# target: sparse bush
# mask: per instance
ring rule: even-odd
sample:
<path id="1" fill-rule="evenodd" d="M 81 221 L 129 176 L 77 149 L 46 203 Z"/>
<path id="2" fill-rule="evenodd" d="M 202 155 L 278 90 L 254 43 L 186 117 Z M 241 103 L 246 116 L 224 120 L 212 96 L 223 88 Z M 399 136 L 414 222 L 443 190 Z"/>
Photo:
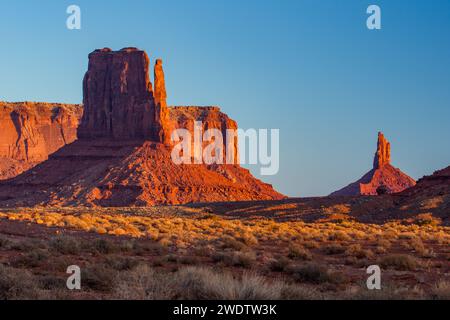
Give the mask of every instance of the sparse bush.
<path id="1" fill-rule="evenodd" d="M 48 252 L 45 251 L 41 249 L 36 249 L 34 250 L 18 257 L 12 261 L 12 265 L 15 267 L 26 267 L 33 268 L 37 267 L 44 261 L 49 257 Z"/>
<path id="2" fill-rule="evenodd" d="M 136 240 L 133 245 L 132 250 L 134 254 L 139 255 L 151 254 L 162 255 L 166 253 L 168 249 L 159 243 L 147 241 L 142 241 Z"/>
<path id="3" fill-rule="evenodd" d="M 213 261 L 216 262 L 221 262 L 225 264 L 227 266 L 237 266 L 246 268 L 250 268 L 253 264 L 255 262 L 256 258 L 255 254 L 252 252 L 246 252 L 234 251 L 236 252 L 228 253 L 229 252 L 223 253 L 217 253 L 212 256 Z"/>
<path id="4" fill-rule="evenodd" d="M 328 240 L 333 241 L 351 241 L 352 239 L 348 234 L 342 231 L 337 231 L 329 235 Z"/>
<path id="5" fill-rule="evenodd" d="M 271 271 L 278 272 L 282 272 L 286 270 L 290 263 L 290 260 L 284 257 L 276 257 L 278 258 L 271 259 L 269 262 L 268 266 Z"/>
<path id="6" fill-rule="evenodd" d="M 183 299 L 196 300 L 216 299 L 221 300 L 265 300 L 280 299 L 282 284 L 276 282 L 269 284 L 262 277 L 251 274 L 244 274 L 241 279 L 236 279 L 228 273 L 216 273 L 211 270 L 205 268 L 191 267 L 186 267 L 178 272 L 176 276 L 176 285 L 179 298 Z"/>
<path id="7" fill-rule="evenodd" d="M 136 267 L 139 263 L 137 259 L 129 257 L 114 256 L 111 256 L 107 257 L 106 262 L 109 266 L 115 270 L 119 271 L 130 270 Z"/>
<path id="8" fill-rule="evenodd" d="M 248 248 L 246 244 L 231 237 L 227 236 L 222 239 L 222 248 L 225 249 L 229 248 L 238 251 L 247 250 Z"/>
<path id="9" fill-rule="evenodd" d="M 355 245 L 351 245 L 345 252 L 347 256 L 352 256 L 359 259 L 368 258 L 368 259 L 373 258 L 374 254 L 373 253 L 370 249 L 363 249 L 360 244 L 353 244 Z"/>
<path id="10" fill-rule="evenodd" d="M 92 242 L 92 248 L 97 252 L 101 254 L 109 254 L 117 252 L 121 249 L 120 248 L 117 244 L 110 240 L 104 239 L 97 239 Z"/>
<path id="11" fill-rule="evenodd" d="M 31 299 L 36 298 L 38 294 L 37 291 L 38 287 L 36 282 L 28 271 L 10 268 L 0 264 L 0 300 L 27 299 Z"/>
<path id="12" fill-rule="evenodd" d="M 82 284 L 87 287 L 93 290 L 97 291 L 110 292 L 114 287 L 114 282 L 117 272 L 113 269 L 104 265 L 96 265 L 85 268 L 82 268 Z"/>
<path id="13" fill-rule="evenodd" d="M 81 252 L 79 243 L 80 242 L 75 239 L 71 237 L 63 236 L 58 236 L 51 239 L 50 244 L 51 249 L 52 249 L 59 253 L 66 255 L 73 255 L 78 254 Z"/>
<path id="14" fill-rule="evenodd" d="M 338 244 L 331 244 L 326 246 L 321 250 L 327 255 L 333 255 L 340 254 L 344 253 L 346 249 L 342 245 Z"/>
<path id="15" fill-rule="evenodd" d="M 450 282 L 442 280 L 435 284 L 435 285 L 432 289 L 432 299 L 439 300 L 450 300 Z"/>
<path id="16" fill-rule="evenodd" d="M 342 282 L 342 277 L 338 274 L 333 273 L 329 271 L 326 267 L 318 264 L 309 263 L 305 265 L 299 265 L 291 266 L 288 271 L 296 281 L 316 284 L 327 283 L 338 283 Z"/>
<path id="17" fill-rule="evenodd" d="M 288 257 L 292 259 L 305 260 L 312 260 L 312 255 L 310 251 L 300 246 L 296 245 L 292 245 L 289 249 Z"/>
<path id="18" fill-rule="evenodd" d="M 435 217 L 431 214 L 433 213 L 424 213 L 418 215 L 414 218 L 412 219 L 412 223 L 413 223 L 420 226 L 424 226 L 428 225 L 433 226 L 439 226 L 442 222 L 441 218 Z"/>
<path id="19" fill-rule="evenodd" d="M 380 259 L 379 264 L 383 267 L 388 268 L 390 267 L 399 270 L 408 270 L 412 271 L 416 269 L 417 268 L 419 264 L 417 260 L 412 256 L 405 254 L 391 254 Z"/>
<path id="20" fill-rule="evenodd" d="M 114 298 L 120 299 L 147 300 L 158 300 L 178 298 L 173 290 L 174 284 L 174 276 L 171 274 L 165 274 L 156 272 L 144 264 L 139 264 L 135 269 L 122 273 L 116 278 L 116 284 L 114 292 Z"/>

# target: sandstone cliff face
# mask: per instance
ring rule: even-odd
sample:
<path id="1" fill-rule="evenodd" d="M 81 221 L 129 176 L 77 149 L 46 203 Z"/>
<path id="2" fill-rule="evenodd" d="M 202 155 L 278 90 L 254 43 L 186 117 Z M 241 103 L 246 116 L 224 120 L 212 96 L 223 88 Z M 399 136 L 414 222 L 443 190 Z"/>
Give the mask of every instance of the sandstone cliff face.
<path id="1" fill-rule="evenodd" d="M 0 102 L 0 179 L 5 179 L 10 178 L 22 172 L 47 159 L 49 154 L 54 152 L 63 146 L 71 143 L 76 140 L 77 136 L 76 134 L 78 125 L 82 112 L 82 107 L 79 105 L 71 105 L 27 102 L 19 103 L 12 103 Z"/>
<path id="2" fill-rule="evenodd" d="M 155 105 L 151 83 L 149 79 L 149 58 L 145 52 L 134 48 L 126 48 L 116 52 L 107 48 L 96 50 L 89 55 L 89 66 L 83 82 L 83 96 L 84 112 L 78 134 L 79 138 L 94 138 L 98 137 L 120 139 L 129 139 L 138 138 L 154 140 L 159 140 L 159 132 L 156 132 L 160 124 L 156 118 Z"/>
<path id="3" fill-rule="evenodd" d="M 187 129 L 190 133 L 193 140 L 194 138 L 194 127 L 196 121 L 200 121 L 202 125 L 200 129 L 202 134 L 209 129 L 217 129 L 222 133 L 224 146 L 223 163 L 226 163 L 227 141 L 226 142 L 227 130 L 232 130 L 236 131 L 238 128 L 237 123 L 225 114 L 221 112 L 220 108 L 216 106 L 203 107 L 185 106 L 177 106 L 169 108 L 170 116 L 170 123 L 172 128 L 179 129 Z M 239 162 L 239 158 L 238 139 L 235 135 L 229 143 L 232 148 L 232 151 L 234 155 L 234 161 L 233 163 L 237 165 Z M 202 147 L 203 149 L 212 142 L 203 139 Z"/>
<path id="4" fill-rule="evenodd" d="M 331 196 L 365 195 L 378 195 L 382 189 L 384 193 L 397 193 L 413 186 L 416 184 L 415 180 L 404 173 L 399 169 L 392 166 L 391 161 L 390 143 L 385 138 L 383 134 L 379 131 L 378 135 L 377 150 L 374 159 L 373 168 L 360 179 L 344 188 L 332 193 Z"/>

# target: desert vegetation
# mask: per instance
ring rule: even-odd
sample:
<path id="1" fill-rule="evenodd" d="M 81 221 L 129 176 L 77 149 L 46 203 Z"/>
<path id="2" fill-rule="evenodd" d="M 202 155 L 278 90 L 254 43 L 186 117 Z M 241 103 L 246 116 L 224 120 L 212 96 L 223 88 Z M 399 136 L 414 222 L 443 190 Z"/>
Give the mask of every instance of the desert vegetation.
<path id="1" fill-rule="evenodd" d="M 257 217 L 238 219 L 206 210 L 193 208 L 176 215 L 176 207 L 170 207 L 165 213 L 162 209 L 149 211 L 130 208 L 88 209 L 18 209 L 0 212 L 0 291 L 3 299 L 38 298 L 77 299 L 81 298 L 158 299 L 386 299 L 426 298 L 445 299 L 449 297 L 450 228 L 436 223 L 427 223 L 427 216 L 409 221 L 392 221 L 381 224 L 367 224 L 343 217 L 337 220 L 320 219 L 314 222 L 295 221 L 277 221 L 271 218 Z M 379 291 L 368 291 L 365 285 L 367 265 L 381 265 L 383 289 Z M 82 290 L 72 292 L 66 289 L 66 267 L 76 264 L 82 269 Z M 345 206 L 336 210 L 346 211 Z"/>

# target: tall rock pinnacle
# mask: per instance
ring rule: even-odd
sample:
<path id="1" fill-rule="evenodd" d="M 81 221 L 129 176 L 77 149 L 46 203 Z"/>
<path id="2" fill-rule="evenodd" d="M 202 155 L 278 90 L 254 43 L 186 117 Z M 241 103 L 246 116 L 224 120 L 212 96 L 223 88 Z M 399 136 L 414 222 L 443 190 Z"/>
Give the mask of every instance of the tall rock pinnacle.
<path id="1" fill-rule="evenodd" d="M 378 135 L 377 150 L 375 154 L 373 168 L 376 169 L 382 168 L 384 166 L 388 164 L 390 164 L 391 160 L 390 153 L 390 144 L 384 136 L 382 132 L 379 132 Z"/>
<path id="2" fill-rule="evenodd" d="M 162 65 L 162 61 L 161 59 L 157 59 L 155 64 L 154 71 L 154 93 L 155 103 L 157 104 L 161 104 L 161 106 L 166 107 L 167 105 L 166 100 L 167 96 L 166 92 L 165 83 L 164 73 Z"/>
<path id="3" fill-rule="evenodd" d="M 154 68 L 154 91 L 153 93 L 155 105 L 155 122 L 154 131 L 153 135 L 157 137 L 159 141 L 167 145 L 171 144 L 170 137 L 171 129 L 169 112 L 166 101 L 167 97 L 163 67 L 162 66 L 162 60 L 157 58 Z"/>
<path id="4" fill-rule="evenodd" d="M 373 163 L 373 168 L 358 180 L 339 190 L 332 193 L 332 196 L 365 195 L 375 195 L 385 193 L 395 193 L 400 192 L 416 184 L 415 180 L 404 173 L 399 169 L 394 167 L 391 165 L 390 144 L 380 131 L 378 135 L 377 151 L 376 151 Z"/>

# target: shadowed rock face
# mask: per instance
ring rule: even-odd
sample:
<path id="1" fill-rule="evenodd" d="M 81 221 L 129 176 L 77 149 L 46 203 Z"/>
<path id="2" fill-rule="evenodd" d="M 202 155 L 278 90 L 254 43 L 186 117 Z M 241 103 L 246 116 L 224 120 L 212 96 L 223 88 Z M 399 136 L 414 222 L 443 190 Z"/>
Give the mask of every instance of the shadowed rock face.
<path id="1" fill-rule="evenodd" d="M 20 103 L 14 103 L 0 102 L 0 180 L 13 177 L 43 161 L 48 159 L 48 156 L 60 148 L 75 141 L 77 137 L 77 129 L 82 113 L 82 107 L 78 105 L 57 104 L 24 102 Z"/>
<path id="2" fill-rule="evenodd" d="M 379 131 L 378 135 L 377 150 L 374 158 L 373 169 L 368 172 L 359 180 L 339 190 L 332 193 L 331 196 L 367 195 L 377 195 L 382 189 L 384 193 L 395 193 L 400 192 L 415 185 L 416 181 L 404 173 L 399 169 L 392 166 L 391 161 L 390 143 L 385 138 L 383 134 Z"/>
<path id="3" fill-rule="evenodd" d="M 89 66 L 83 81 L 83 95 L 84 113 L 78 133 L 79 138 L 98 138 L 131 139 L 139 138 L 157 141 L 159 139 L 160 121 L 156 116 L 156 110 L 151 83 L 149 79 L 149 58 L 145 52 L 134 48 L 126 48 L 116 52 L 106 48 L 92 52 L 89 56 Z"/>

